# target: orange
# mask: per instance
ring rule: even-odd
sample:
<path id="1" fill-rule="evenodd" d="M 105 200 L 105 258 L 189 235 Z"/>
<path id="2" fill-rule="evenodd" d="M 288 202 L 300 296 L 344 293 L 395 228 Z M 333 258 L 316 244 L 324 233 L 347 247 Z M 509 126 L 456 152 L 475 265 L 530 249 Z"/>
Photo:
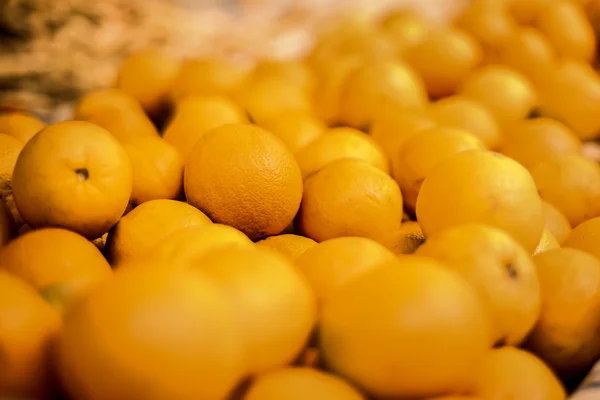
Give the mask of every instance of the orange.
<path id="1" fill-rule="evenodd" d="M 170 234 L 180 229 L 192 226 L 202 226 L 212 223 L 201 211 L 190 205 L 179 201 L 160 199 L 149 201 L 140 205 L 124 216 L 120 220 L 110 232 L 107 239 L 106 246 L 107 256 L 113 264 L 119 264 L 128 260 L 145 255 Z"/>
<path id="2" fill-rule="evenodd" d="M 430 28 L 429 23 L 419 14 L 409 11 L 401 10 L 392 12 L 385 17 L 381 24 L 381 28 L 394 45 L 397 53 L 401 55 L 422 41 L 426 36 Z"/>
<path id="3" fill-rule="evenodd" d="M 396 255 L 411 254 L 415 252 L 425 241 L 425 237 L 418 223 L 414 221 L 406 221 L 401 224 L 399 229 L 385 236 L 382 239 L 378 240 Z"/>
<path id="4" fill-rule="evenodd" d="M 0 270 L 5 270 L 23 279 L 36 288 L 41 289 L 60 282 L 84 278 L 92 278 L 98 281 L 111 276 L 111 268 L 100 252 L 93 244 L 78 234 L 63 229 L 53 228 L 46 228 L 29 232 L 15 239 L 0 250 Z"/>
<path id="5" fill-rule="evenodd" d="M 600 166 L 594 161 L 577 154 L 558 154 L 552 158 L 537 164 L 530 170 L 542 198 L 555 207 L 567 218 L 572 226 L 576 226 L 588 219 L 600 216 Z"/>
<path id="6" fill-rule="evenodd" d="M 560 153 L 573 154 L 578 154 L 581 150 L 581 142 L 571 129 L 562 123 L 553 119 L 541 118 L 524 120 L 519 122 L 507 130 L 501 151 L 505 155 L 517 161 L 529 169 L 539 162 Z"/>
<path id="7" fill-rule="evenodd" d="M 454 95 L 442 99 L 432 104 L 430 108 L 430 114 L 433 119 L 441 125 L 465 130 L 481 140 L 488 149 L 493 150 L 498 148 L 502 140 L 502 133 L 498 124 L 493 114 L 485 107 L 479 103 L 466 97 L 458 95 Z"/>
<path id="8" fill-rule="evenodd" d="M 205 133 L 226 124 L 239 123 L 247 122 L 247 118 L 243 110 L 234 102 L 230 99 L 225 97 L 213 95 L 190 95 L 178 101 L 176 105 L 174 115 L 167 125 L 163 133 L 163 138 L 177 149 L 183 158 L 187 158 L 191 150 L 200 137 Z"/>
<path id="9" fill-rule="evenodd" d="M 380 145 L 387 157 L 391 160 L 395 159 L 404 142 L 414 134 L 437 125 L 431 116 L 424 112 L 419 112 L 403 110 L 395 108 L 390 108 L 380 113 L 375 119 L 369 132 L 374 141 Z"/>
<path id="10" fill-rule="evenodd" d="M 518 71 L 526 76 L 534 83 L 539 82 L 540 76 L 546 75 L 548 70 L 555 68 L 558 58 L 555 50 L 552 45 L 544 35 L 536 29 L 529 27 L 520 27 L 511 34 L 508 38 L 497 50 L 497 58 L 499 62 Z"/>
<path id="11" fill-rule="evenodd" d="M 511 347 L 503 347 L 492 351 L 486 361 L 478 367 L 479 374 L 477 394 L 487 400 L 524 399 L 565 400 L 566 394 L 562 385 L 547 365 L 534 355 L 523 350 Z"/>
<path id="12" fill-rule="evenodd" d="M 157 199 L 179 199 L 183 193 L 183 171 L 184 163 L 183 158 L 179 153 L 176 148 L 160 137 L 140 137 L 123 142 L 123 146 L 131 162 L 132 174 L 132 186 L 131 201 L 134 205 Z"/>
<path id="13" fill-rule="evenodd" d="M 312 70 L 303 62 L 295 60 L 260 60 L 250 74 L 249 79 L 256 80 L 275 78 L 280 78 L 284 80 L 296 82 L 297 83 L 308 91 L 311 91 L 315 89 L 315 77 Z"/>
<path id="14" fill-rule="evenodd" d="M 527 170 L 515 161 L 496 153 L 478 150 L 473 150 L 460 153 L 442 162 L 430 173 L 422 184 L 417 203 L 416 211 L 417 219 L 426 237 L 453 226 L 469 223 L 481 223 L 497 227 L 506 231 L 530 252 L 536 248 L 543 231 L 543 219 L 541 202 L 534 182 Z"/>
<path id="15" fill-rule="evenodd" d="M 596 38 L 595 33 L 588 19 L 582 6 L 570 0 L 557 0 L 540 12 L 535 21 L 535 25 L 548 39 L 561 57 L 579 59 L 590 63 L 594 58 L 596 51 Z"/>
<path id="16" fill-rule="evenodd" d="M 99 287 L 67 312 L 57 346 L 57 369 L 69 397 L 96 400 L 112 398 L 157 400 L 171 399 L 190 400 L 194 399 L 219 400 L 227 397 L 242 376 L 244 367 L 240 336 L 231 305 L 218 285 L 197 271 L 162 268 L 135 268 L 117 272 L 113 278 Z"/>
<path id="17" fill-rule="evenodd" d="M 544 227 L 544 229 L 538 245 L 532 254 L 534 255 L 553 249 L 560 248 L 560 245 L 557 240 L 548 229 Z"/>
<path id="18" fill-rule="evenodd" d="M 36 398 L 49 395 L 52 383 L 50 371 L 51 363 L 50 347 L 60 327 L 60 319 L 53 309 L 36 293 L 34 289 L 18 278 L 3 271 L 0 271 L 0 327 L 0 343 L 2 350 L 2 358 L 0 380 L 0 394 L 5 398 Z"/>
<path id="19" fill-rule="evenodd" d="M 452 94 L 460 84 L 464 81 L 474 68 L 482 62 L 482 51 L 478 43 L 469 35 L 463 31 L 452 27 L 446 27 L 431 31 L 420 43 L 408 50 L 405 56 L 407 61 L 422 78 L 430 95 L 435 98 Z"/>
<path id="20" fill-rule="evenodd" d="M 17 161 L 13 174 L 12 187 L 16 204 L 24 220 L 34 228 L 49 226 L 61 227 L 75 231 L 90 239 L 95 239 L 109 230 L 120 218 L 128 204 L 132 188 L 132 176 L 131 165 L 125 150 L 106 130 L 90 123 L 78 121 L 69 121 L 55 124 L 44 129 L 25 145 Z"/>
<path id="21" fill-rule="evenodd" d="M 395 258 L 393 253 L 382 245 L 368 238 L 356 237 L 340 237 L 326 240 L 308 250 L 296 260 L 296 264 L 311 285 L 320 305 L 324 304 L 331 297 L 342 287 L 363 274 Z"/>
<path id="22" fill-rule="evenodd" d="M 39 293 L 45 301 L 51 305 L 55 310 L 63 315 L 75 304 L 76 304 L 87 296 L 94 288 L 98 286 L 103 282 L 91 277 L 82 277 L 60 282 L 47 286 L 38 291 Z"/>
<path id="23" fill-rule="evenodd" d="M 400 186 L 406 206 L 411 210 L 415 209 L 418 195 L 422 183 L 430 172 L 442 161 L 462 151 L 485 148 L 483 144 L 477 137 L 462 129 L 441 126 L 425 130 L 407 139 L 393 160 L 393 175 Z"/>
<path id="24" fill-rule="evenodd" d="M 171 87 L 171 98 L 176 101 L 190 94 L 199 95 L 211 94 L 224 95 L 232 94 L 242 83 L 246 76 L 246 72 L 237 66 L 230 62 L 225 60 L 212 58 L 204 59 L 192 59 L 186 60 L 181 64 L 178 76 L 175 79 Z"/>
<path id="25" fill-rule="evenodd" d="M 6 245 L 16 234 L 16 229 L 14 221 L 8 210 L 5 207 L 3 203 L 0 203 L 0 247 Z"/>
<path id="26" fill-rule="evenodd" d="M 399 61 L 369 61 L 349 74 L 342 86 L 340 101 L 340 107 L 339 122 L 357 128 L 368 128 L 381 108 L 391 105 L 406 109 L 421 109 L 425 107 L 428 100 L 424 85 L 419 76 L 407 65 Z"/>
<path id="27" fill-rule="evenodd" d="M 561 212 L 548 202 L 542 200 L 542 208 L 544 220 L 544 226 L 552 235 L 560 245 L 564 245 L 571 232 L 571 226 L 568 220 Z"/>
<path id="28" fill-rule="evenodd" d="M 511 15 L 521 24 L 528 24 L 534 22 L 535 20 L 542 11 L 550 5 L 554 3 L 555 0 L 510 0 L 508 3 L 508 8 Z"/>
<path id="29" fill-rule="evenodd" d="M 269 372 L 259 377 L 251 383 L 250 387 L 243 397 L 243 400 L 304 400 L 308 399 L 315 400 L 364 400 L 364 396 L 349 384 L 336 376 L 310 368 L 292 368 L 288 367 Z"/>
<path id="30" fill-rule="evenodd" d="M 389 162 L 384 152 L 375 141 L 366 134 L 356 129 L 347 127 L 341 127 L 328 130 L 297 153 L 296 157 L 304 178 L 306 178 L 331 163 L 338 160 L 351 158 L 363 160 L 377 168 L 385 172 L 389 172 Z"/>
<path id="31" fill-rule="evenodd" d="M 278 138 L 259 127 L 250 125 L 232 124 L 207 132 L 194 146 L 185 166 L 184 183 L 185 192 L 188 202 L 201 210 L 215 222 L 232 226 L 242 231 L 253 240 L 258 240 L 268 236 L 279 234 L 291 223 L 298 210 L 302 196 L 302 178 L 300 169 L 292 154 Z"/>
<path id="32" fill-rule="evenodd" d="M 427 400 L 484 400 L 484 399 L 478 396 L 464 395 L 447 395 L 449 396 L 444 396 L 426 399 Z"/>
<path id="33" fill-rule="evenodd" d="M 600 356 L 600 339 L 597 334 L 600 329 L 600 321 L 595 317 L 600 311 L 600 260 L 584 251 L 562 247 L 539 254 L 534 257 L 540 279 L 542 294 L 542 306 L 540 318 L 525 345 L 547 362 L 562 378 L 572 378 L 584 373 Z"/>
<path id="34" fill-rule="evenodd" d="M 480 68 L 472 73 L 459 88 L 458 92 L 463 95 L 479 102 L 485 106 L 493 113 L 501 127 L 504 127 L 525 118 L 536 104 L 536 92 L 530 81 L 523 75 L 515 70 L 508 67 L 497 65 L 489 65 Z"/>
<path id="35" fill-rule="evenodd" d="M 168 96 L 174 81 L 177 77 L 179 73 L 179 62 L 166 55 L 156 51 L 149 50 L 130 54 L 120 66 L 115 86 L 134 97 L 150 115 L 155 115 L 163 110 L 168 104 Z"/>
<path id="36" fill-rule="evenodd" d="M 495 50 L 500 45 L 506 42 L 517 27 L 517 25 L 509 14 L 506 6 L 500 1 L 481 1 L 475 0 L 457 20 L 457 25 L 469 33 L 487 49 Z"/>
<path id="37" fill-rule="evenodd" d="M 465 280 L 435 260 L 413 256 L 405 256 L 364 274 L 337 291 L 324 306 L 320 326 L 320 344 L 325 362 L 331 370 L 351 380 L 375 397 L 390 398 L 418 398 L 465 390 L 473 381 L 472 371 L 483 361 L 492 343 L 488 316 L 475 291 Z"/>
<path id="38" fill-rule="evenodd" d="M 425 243 L 417 249 L 416 255 L 431 257 L 443 263 L 460 274 L 477 289 L 484 303 L 490 308 L 494 325 L 495 341 L 501 344 L 519 344 L 533 327 L 539 315 L 541 302 L 539 284 L 534 263 L 526 250 L 510 236 L 501 230 L 490 226 L 475 224 L 467 224 L 449 228 L 429 237 Z"/>
<path id="39" fill-rule="evenodd" d="M 23 143 L 28 142 L 34 135 L 45 127 L 46 125 L 33 116 L 24 113 L 16 112 L 11 112 L 13 113 L 0 114 L 0 133 L 11 136 Z"/>
<path id="40" fill-rule="evenodd" d="M 325 124 L 321 121 L 307 112 L 301 111 L 290 111 L 283 112 L 263 122 L 261 126 L 282 140 L 291 152 L 296 154 L 316 139 L 319 138 L 326 128 Z"/>
<path id="41" fill-rule="evenodd" d="M 302 203 L 297 219 L 297 227 L 302 234 L 319 242 L 325 240 L 343 236 L 359 236 L 377 240 L 385 235 L 398 229 L 402 220 L 403 201 L 401 192 L 396 182 L 384 172 L 361 160 L 346 159 L 333 162 L 308 178 L 305 182 Z"/>
<path id="42" fill-rule="evenodd" d="M 264 249 L 248 247 L 216 249 L 206 253 L 199 261 L 197 268 L 218 284 L 227 295 L 235 312 L 239 331 L 243 333 L 242 341 L 244 345 L 247 372 L 251 375 L 263 373 L 275 368 L 290 364 L 300 353 L 305 346 L 316 320 L 316 306 L 313 293 L 302 275 L 294 268 L 293 264 L 281 255 Z"/>
<path id="43" fill-rule="evenodd" d="M 75 107 L 74 114 L 74 119 L 81 120 L 86 120 L 94 116 L 98 116 L 109 110 L 124 110 L 127 112 L 143 113 L 144 111 L 139 102 L 131 95 L 122 90 L 115 88 L 106 88 L 89 92 L 80 98 Z"/>
<path id="44" fill-rule="evenodd" d="M 600 259 L 600 249 L 597 245 L 600 234 L 600 217 L 594 217 L 580 224 L 568 233 L 563 246 L 582 250 L 594 255 Z"/>
<path id="45" fill-rule="evenodd" d="M 257 245 L 261 247 L 271 249 L 285 256 L 292 261 L 295 261 L 307 251 L 318 244 L 313 240 L 305 237 L 292 234 L 283 234 L 276 236 L 272 236 L 266 239 L 257 242 Z"/>
<path id="46" fill-rule="evenodd" d="M 14 220 L 18 227 L 22 226 L 24 223 L 20 214 L 16 207 L 12 190 L 12 178 L 14 169 L 19 155 L 23 148 L 23 143 L 19 141 L 11 136 L 0 133 L 0 199 L 4 204 Z"/>

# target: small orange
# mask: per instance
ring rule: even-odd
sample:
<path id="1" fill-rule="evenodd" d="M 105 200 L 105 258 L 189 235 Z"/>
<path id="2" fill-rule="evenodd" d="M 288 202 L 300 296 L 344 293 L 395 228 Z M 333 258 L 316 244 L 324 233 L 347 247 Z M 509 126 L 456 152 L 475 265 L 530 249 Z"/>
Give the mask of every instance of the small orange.
<path id="1" fill-rule="evenodd" d="M 505 137 L 501 151 L 507 156 L 517 161 L 529 169 L 541 161 L 560 153 L 577 154 L 581 152 L 581 142 L 571 129 L 562 123 L 553 119 L 543 117 L 520 121 L 506 131 Z"/>
<path id="2" fill-rule="evenodd" d="M 242 231 L 253 240 L 258 240 L 268 236 L 279 234 L 291 223 L 298 210 L 302 196 L 302 178 L 300 169 L 292 154 L 278 138 L 261 128 L 251 125 L 233 124 L 217 128 L 207 133 L 196 143 L 185 166 L 184 183 L 185 192 L 188 202 L 201 210 L 215 222 L 232 226 Z"/>
<path id="3" fill-rule="evenodd" d="M 449 95 L 453 93 L 461 83 L 465 80 L 472 70 L 482 62 L 482 51 L 478 43 L 470 35 L 463 31 L 452 27 L 446 27 L 431 31 L 420 43 L 410 49 L 405 56 L 407 61 L 422 78 L 430 95 L 435 98 Z"/>
<path id="4" fill-rule="evenodd" d="M 540 317 L 526 344 L 526 346 L 542 358 L 563 378 L 572 378 L 582 375 L 600 356 L 600 339 L 597 334 L 600 329 L 600 321 L 595 317 L 600 311 L 600 260 L 584 251 L 567 248 L 561 248 L 548 251 L 534 256 L 540 280 L 542 295 L 542 305 Z"/>
<path id="5" fill-rule="evenodd" d="M 113 264 L 119 264 L 134 258 L 144 256 L 170 234 L 180 229 L 192 226 L 202 226 L 212 223 L 201 211 L 190 205 L 179 201 L 161 199 L 149 201 L 140 205 L 124 216 L 120 220 L 110 232 L 107 239 L 106 246 L 107 256 Z"/>
<path id="6" fill-rule="evenodd" d="M 163 138 L 177 149 L 184 159 L 187 158 L 191 150 L 200 137 L 205 133 L 226 124 L 239 123 L 247 122 L 247 118 L 244 111 L 234 102 L 230 99 L 226 97 L 214 95 L 189 95 L 177 102 L 176 105 L 174 115 L 167 125 L 163 133 Z"/>
<path id="7" fill-rule="evenodd" d="M 413 47 L 417 45 L 424 39 L 431 28 L 429 23 L 419 14 L 409 11 L 401 10 L 392 12 L 385 17 L 381 24 L 381 28 L 394 45 L 397 53 L 402 56 Z"/>
<path id="8" fill-rule="evenodd" d="M 361 275 L 395 258 L 393 253 L 382 245 L 368 238 L 356 237 L 340 237 L 326 240 L 308 250 L 296 260 L 296 264 L 311 285 L 320 305 L 324 304 L 338 290 Z"/>
<path id="9" fill-rule="evenodd" d="M 341 92 L 339 121 L 345 124 L 357 128 L 368 128 L 381 108 L 391 105 L 406 109 L 421 109 L 425 107 L 428 101 L 425 87 L 419 76 L 407 65 L 398 61 L 369 61 L 349 74 L 344 83 Z"/>
<path id="10" fill-rule="evenodd" d="M 34 228 L 48 226 L 63 227 L 79 233 L 90 239 L 95 239 L 109 230 L 120 218 L 128 204 L 132 188 L 132 176 L 131 165 L 126 152 L 116 139 L 106 130 L 90 123 L 79 121 L 69 121 L 54 124 L 44 129 L 26 144 L 19 156 L 13 173 L 12 188 L 16 204 L 24 220 Z"/>
<path id="11" fill-rule="evenodd" d="M 544 226 L 552 235 L 557 241 L 561 245 L 565 244 L 570 234 L 572 229 L 570 224 L 566 217 L 555 207 L 546 201 L 542 201 L 542 207 L 544 222 Z"/>
<path id="12" fill-rule="evenodd" d="M 300 353 L 306 344 L 316 321 L 316 304 L 314 296 L 309 285 L 294 265 L 280 254 L 256 247 L 237 247 L 216 249 L 206 253 L 198 262 L 198 269 L 221 287 L 227 295 L 235 312 L 245 351 L 247 373 L 253 375 L 290 364 Z"/>
<path id="13" fill-rule="evenodd" d="M 17 227 L 23 226 L 24 222 L 15 204 L 14 197 L 12 191 L 12 179 L 15 166 L 19 155 L 23 148 L 23 143 L 11 136 L 0 133 L 0 200 L 9 212 Z"/>
<path id="14" fill-rule="evenodd" d="M 538 163 L 530 171 L 535 181 L 541 197 L 560 211 L 569 221 L 572 226 L 576 226 L 588 219 L 600 216 L 600 166 L 594 161 L 577 154 L 558 154 L 551 158 Z"/>
<path id="15" fill-rule="evenodd" d="M 317 245 L 317 243 L 313 240 L 305 237 L 292 234 L 283 234 L 276 236 L 272 236 L 256 243 L 258 246 L 276 251 L 285 256 L 292 261 L 296 261 L 301 256 L 308 250 Z"/>
<path id="16" fill-rule="evenodd" d="M 291 152 L 296 154 L 316 139 L 319 138 L 326 128 L 324 123 L 312 115 L 304 111 L 290 111 L 284 112 L 264 121 L 260 125 L 283 141 Z"/>
<path id="17" fill-rule="evenodd" d="M 565 400 L 566 396 L 565 389 L 549 367 L 533 354 L 513 347 L 503 347 L 492 351 L 485 362 L 478 367 L 479 375 L 476 393 L 486 400 L 525 399 Z"/>
<path id="18" fill-rule="evenodd" d="M 467 223 L 481 223 L 497 227 L 506 231 L 531 253 L 538 245 L 543 229 L 543 219 L 541 202 L 534 181 L 528 171 L 517 162 L 499 154 L 487 151 L 472 150 L 459 153 L 441 162 L 427 177 L 423 183 L 417 201 L 416 213 L 418 221 L 427 237 L 450 227 Z"/>
<path id="19" fill-rule="evenodd" d="M 377 398 L 419 398 L 465 390 L 473 381 L 472 371 L 483 361 L 492 343 L 488 316 L 475 291 L 465 280 L 436 261 L 416 256 L 404 256 L 364 274 L 350 282 L 334 294 L 324 306 L 320 326 L 320 344 L 325 362 L 331 370 L 346 377 Z"/>
<path id="20" fill-rule="evenodd" d="M 272 371 L 260 376 L 251 384 L 249 389 L 243 397 L 243 400 L 304 400 L 308 399 L 315 400 L 365 400 L 364 396 L 356 389 L 340 378 L 330 374 L 310 368 L 292 368 L 288 367 Z"/>
<path id="21" fill-rule="evenodd" d="M 211 58 L 204 59 L 191 59 L 183 61 L 180 67 L 179 73 L 172 84 L 171 89 L 171 98 L 176 101 L 190 94 L 197 95 L 229 95 L 239 88 L 246 76 L 246 71 L 226 60 Z"/>
<path id="22" fill-rule="evenodd" d="M 151 50 L 138 52 L 129 55 L 120 66 L 115 86 L 134 97 L 150 115 L 155 115 L 163 110 L 168 105 L 168 96 L 174 81 L 177 77 L 179 73 L 179 62 L 160 52 Z"/>
<path id="23" fill-rule="evenodd" d="M 132 170 L 132 185 L 131 202 L 137 205 L 154 199 L 179 199 L 183 193 L 183 171 L 184 163 L 183 158 L 179 153 L 176 148 L 160 137 L 141 137 L 130 139 L 122 144 L 129 158 Z"/>
<path id="24" fill-rule="evenodd" d="M 425 130 L 407 139 L 392 162 L 393 168 L 393 176 L 399 184 L 402 191 L 404 201 L 409 210 L 415 210 L 417 199 L 422 183 L 430 172 L 442 161 L 462 151 L 485 148 L 484 144 L 476 137 L 467 131 L 457 128 L 441 126 Z"/>
<path id="25" fill-rule="evenodd" d="M 540 241 L 538 245 L 532 254 L 535 255 L 553 249 L 560 248 L 560 245 L 557 240 L 547 228 L 544 228 Z"/>
<path id="26" fill-rule="evenodd" d="M 458 90 L 459 94 L 463 95 L 479 102 L 488 108 L 495 116 L 500 126 L 504 127 L 525 118 L 536 104 L 537 98 L 535 89 L 531 83 L 525 76 L 513 69 L 498 65 L 487 65 L 473 72 L 464 82 Z"/>
<path id="27" fill-rule="evenodd" d="M 13 113 L 0 114 L 0 133 L 11 136 L 23 143 L 28 142 L 34 135 L 45 127 L 46 125 L 33 116 L 28 114 L 17 112 L 11 112 Z"/>
<path id="28" fill-rule="evenodd" d="M 486 107 L 475 101 L 466 97 L 459 95 L 453 95 L 432 103 L 430 110 L 431 118 L 441 125 L 460 129 L 464 129 L 482 141 L 486 148 L 493 150 L 497 149 L 502 141 L 502 132 L 494 116 Z"/>
<path id="29" fill-rule="evenodd" d="M 65 317 L 57 345 L 57 371 L 69 397 L 96 400 L 113 398 L 157 400 L 171 399 L 188 400 L 196 399 L 217 400 L 226 398 L 240 380 L 244 371 L 242 342 L 232 308 L 225 294 L 214 282 L 197 271 L 165 268 L 133 268 L 116 272 L 114 277 L 94 290 L 82 301 L 70 308 Z"/>
<path id="30" fill-rule="evenodd" d="M 401 225 L 403 205 L 402 195 L 396 182 L 384 172 L 361 160 L 343 159 L 331 163 L 309 177 L 305 182 L 302 203 L 297 219 L 297 227 L 302 234 L 319 242 L 325 240 L 343 236 L 359 236 L 377 240 L 385 235 L 398 229 Z"/>
<path id="31" fill-rule="evenodd" d="M 63 229 L 53 228 L 46 228 L 29 232 L 15 239 L 0 250 L 0 270 L 7 271 L 21 278 L 39 289 L 61 282 L 83 278 L 90 278 L 99 281 L 111 276 L 111 268 L 100 252 L 93 244 L 78 234 Z"/>
<path id="32" fill-rule="evenodd" d="M 93 91 L 87 93 L 81 97 L 75 107 L 74 114 L 74 119 L 79 120 L 86 120 L 96 115 L 99 115 L 108 110 L 119 109 L 129 112 L 143 113 L 144 111 L 139 102 L 131 95 L 119 89 L 113 88 L 106 88 Z"/>
<path id="33" fill-rule="evenodd" d="M 484 48 L 494 50 L 499 46 L 506 42 L 517 27 L 516 23 L 509 14 L 507 8 L 502 1 L 474 0 L 462 15 L 460 15 L 456 22 L 458 26 L 471 34 L 476 40 L 482 44 Z"/>
<path id="34" fill-rule="evenodd" d="M 577 226 L 568 234 L 563 246 L 585 251 L 599 258 L 600 260 L 600 249 L 598 245 L 598 241 L 600 237 L 600 217 L 596 217 L 587 220 Z"/>
<path id="35" fill-rule="evenodd" d="M 368 135 L 356 129 L 347 127 L 339 127 L 330 129 L 306 146 L 295 155 L 302 172 L 303 177 L 306 178 L 334 161 L 347 158 L 364 160 L 375 167 L 385 172 L 389 172 L 389 162 L 383 151 L 375 141 Z"/>
<path id="36" fill-rule="evenodd" d="M 489 226 L 477 224 L 467 224 L 449 228 L 433 235 L 417 250 L 416 255 L 431 257 L 443 263 L 460 274 L 477 289 L 483 301 L 491 309 L 496 343 L 517 345 L 523 341 L 534 325 L 539 315 L 541 301 L 539 283 L 534 263 L 526 250 L 508 234 L 499 229 Z"/>
<path id="37" fill-rule="evenodd" d="M 383 237 L 383 238 L 378 241 L 391 250 L 394 254 L 399 255 L 412 254 L 426 241 L 425 237 L 418 223 L 414 221 L 406 221 L 401 224 L 399 229 Z"/>
<path id="38" fill-rule="evenodd" d="M 2 358 L 0 380 L 0 395 L 4 398 L 41 398 L 49 395 L 52 384 L 51 373 L 51 344 L 60 328 L 60 319 L 57 314 L 36 292 L 32 287 L 16 277 L 4 271 L 0 271 L 0 340 L 2 351 Z"/>
<path id="39" fill-rule="evenodd" d="M 536 28 L 550 40 L 560 57 L 578 59 L 583 61 L 590 62 L 594 59 L 596 51 L 596 38 L 595 33 L 588 19 L 582 6 L 571 0 L 557 0 L 540 12 L 535 21 Z"/>

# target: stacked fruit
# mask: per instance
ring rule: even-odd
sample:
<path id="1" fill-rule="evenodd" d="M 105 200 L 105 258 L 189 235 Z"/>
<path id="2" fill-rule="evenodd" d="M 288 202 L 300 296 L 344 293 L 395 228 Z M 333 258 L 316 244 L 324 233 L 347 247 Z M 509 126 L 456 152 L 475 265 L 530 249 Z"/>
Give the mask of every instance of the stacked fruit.
<path id="1" fill-rule="evenodd" d="M 14 113 L 0 118 L 0 398 L 68 398 L 74 400 L 220 400 L 499 399 L 562 400 L 600 357 L 600 165 L 582 155 L 583 142 L 600 136 L 600 76 L 595 72 L 597 2 L 568 0 L 478 0 L 450 26 L 433 26 L 417 14 L 399 10 L 376 22 L 349 17 L 325 32 L 304 60 L 262 60 L 249 72 L 221 59 L 175 60 L 153 51 L 132 55 L 122 66 L 114 87 L 87 94 L 77 105 L 73 120 L 46 126 L 30 116 Z"/>

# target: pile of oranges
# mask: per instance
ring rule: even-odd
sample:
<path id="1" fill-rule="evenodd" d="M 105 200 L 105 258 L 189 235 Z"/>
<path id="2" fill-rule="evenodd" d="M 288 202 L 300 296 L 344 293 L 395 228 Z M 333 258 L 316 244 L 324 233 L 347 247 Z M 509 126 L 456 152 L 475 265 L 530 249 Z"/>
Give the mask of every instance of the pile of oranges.
<path id="1" fill-rule="evenodd" d="M 580 0 L 477 0 L 450 25 L 436 26 L 411 11 L 395 11 L 376 21 L 350 16 L 324 32 L 305 60 L 261 61 L 249 71 L 222 59 L 175 60 L 151 51 L 131 55 L 123 64 L 113 87 L 89 93 L 76 105 L 73 120 L 46 126 L 32 116 L 14 113 L 0 116 L 0 349 L 0 398 L 95 400 L 246 400 L 475 399 L 562 400 L 600 357 L 600 165 L 582 154 L 583 143 L 600 137 L 600 76 L 596 71 L 596 28 L 600 22 L 600 2 Z"/>

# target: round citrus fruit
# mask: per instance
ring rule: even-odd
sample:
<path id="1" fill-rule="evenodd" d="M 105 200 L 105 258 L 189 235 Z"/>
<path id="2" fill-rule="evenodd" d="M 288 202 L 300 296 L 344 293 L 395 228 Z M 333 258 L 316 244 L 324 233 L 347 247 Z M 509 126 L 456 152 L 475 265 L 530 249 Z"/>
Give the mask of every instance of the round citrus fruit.
<path id="1" fill-rule="evenodd" d="M 13 112 L 0 115 L 0 133 L 11 136 L 23 143 L 27 142 L 37 133 L 45 127 L 45 124 L 38 120 L 38 119 L 31 115 L 19 112 Z"/>
<path id="2" fill-rule="evenodd" d="M 0 200 L 9 212 L 17 227 L 21 227 L 24 223 L 15 203 L 12 191 L 12 179 L 15 166 L 19 155 L 23 148 L 24 144 L 18 140 L 11 136 L 0 133 Z"/>
<path id="3" fill-rule="evenodd" d="M 246 76 L 246 72 L 237 66 L 225 60 L 207 58 L 205 59 L 190 59 L 183 62 L 180 67 L 179 73 L 172 84 L 171 89 L 171 98 L 176 101 L 188 95 L 199 95 L 210 94 L 225 95 L 233 93 L 242 83 Z"/>
<path id="4" fill-rule="evenodd" d="M 395 254 L 400 255 L 413 254 L 425 241 L 425 237 L 418 223 L 414 221 L 404 221 L 398 230 L 394 231 L 378 240 Z"/>
<path id="5" fill-rule="evenodd" d="M 292 153 L 297 153 L 316 139 L 319 138 L 326 128 L 323 122 L 305 111 L 291 111 L 284 112 L 264 121 L 261 125 L 263 127 L 283 141 Z"/>
<path id="6" fill-rule="evenodd" d="M 563 246 L 582 250 L 594 255 L 600 259 L 600 249 L 597 245 L 598 241 L 600 238 L 600 217 L 594 217 L 580 224 L 571 231 L 567 233 L 566 239 Z"/>
<path id="7" fill-rule="evenodd" d="M 297 260 L 298 258 L 308 250 L 317 245 L 317 243 L 313 240 L 305 237 L 292 234 L 282 234 L 284 235 L 272 236 L 256 243 L 257 245 L 262 247 L 271 249 L 278 252 L 293 261 Z"/>

